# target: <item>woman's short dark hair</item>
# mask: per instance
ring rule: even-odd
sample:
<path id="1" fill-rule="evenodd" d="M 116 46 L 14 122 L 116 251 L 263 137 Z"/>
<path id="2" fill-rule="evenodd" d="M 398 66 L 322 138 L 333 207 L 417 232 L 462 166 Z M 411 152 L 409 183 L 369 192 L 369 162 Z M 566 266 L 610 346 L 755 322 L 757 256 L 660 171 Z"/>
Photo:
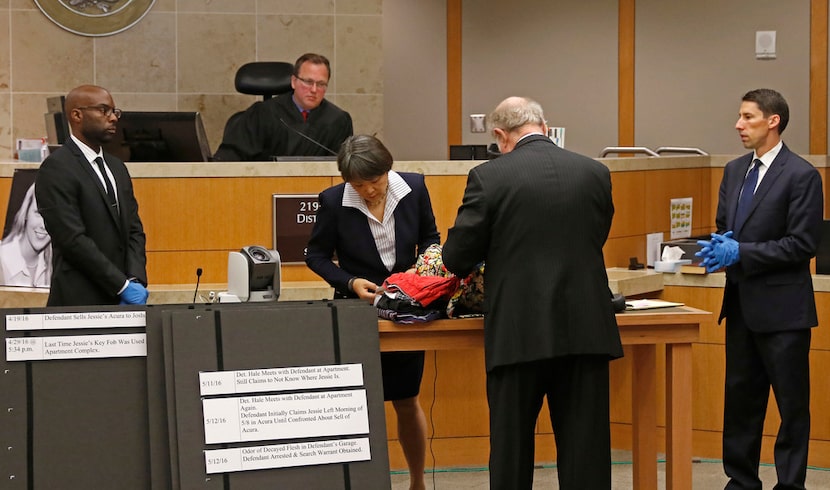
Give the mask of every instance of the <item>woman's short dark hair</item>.
<path id="1" fill-rule="evenodd" d="M 353 180 L 373 180 L 387 173 L 391 170 L 393 163 L 392 155 L 379 139 L 369 135 L 355 135 L 350 137 L 342 144 L 337 157 L 338 168 L 344 181 L 349 182 Z"/>

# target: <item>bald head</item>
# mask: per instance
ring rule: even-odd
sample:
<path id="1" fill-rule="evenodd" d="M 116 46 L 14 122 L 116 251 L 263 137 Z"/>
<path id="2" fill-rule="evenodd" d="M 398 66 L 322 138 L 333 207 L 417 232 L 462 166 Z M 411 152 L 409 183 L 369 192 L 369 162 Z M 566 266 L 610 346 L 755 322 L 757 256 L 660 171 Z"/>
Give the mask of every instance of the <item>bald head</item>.
<path id="1" fill-rule="evenodd" d="M 534 100 L 528 98 L 515 96 L 506 98 L 488 115 L 487 122 L 492 131 L 502 153 L 506 153 L 512 150 L 516 142 L 524 136 L 531 133 L 538 133 L 545 134 L 547 129 L 542 107 Z"/>
<path id="2" fill-rule="evenodd" d="M 82 85 L 73 89 L 67 94 L 64 109 L 73 135 L 79 139 L 91 148 L 96 151 L 105 143 L 111 140 L 115 132 L 118 119 L 110 110 L 116 107 L 109 91 L 102 87 L 93 85 Z"/>

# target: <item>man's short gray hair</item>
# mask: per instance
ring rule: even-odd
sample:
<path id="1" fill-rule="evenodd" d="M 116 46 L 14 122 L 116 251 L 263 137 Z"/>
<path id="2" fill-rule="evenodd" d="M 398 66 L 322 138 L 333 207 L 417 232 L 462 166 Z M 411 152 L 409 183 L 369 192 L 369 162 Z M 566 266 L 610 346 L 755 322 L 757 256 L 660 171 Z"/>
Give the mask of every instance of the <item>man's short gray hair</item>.
<path id="1" fill-rule="evenodd" d="M 487 117 L 487 123 L 490 130 L 498 128 L 509 132 L 528 124 L 542 125 L 546 123 L 541 105 L 532 99 L 521 97 L 510 97 L 501 102 Z"/>

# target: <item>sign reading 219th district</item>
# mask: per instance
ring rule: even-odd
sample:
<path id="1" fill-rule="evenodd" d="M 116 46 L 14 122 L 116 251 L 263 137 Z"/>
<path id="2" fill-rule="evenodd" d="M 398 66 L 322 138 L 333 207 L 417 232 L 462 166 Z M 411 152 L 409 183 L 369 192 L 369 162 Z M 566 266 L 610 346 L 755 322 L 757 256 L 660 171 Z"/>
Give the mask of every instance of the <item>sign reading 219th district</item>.
<path id="1" fill-rule="evenodd" d="M 316 214 L 319 206 L 317 195 L 285 195 L 273 194 L 273 249 L 279 251 L 281 263 L 305 263 L 306 247 L 316 220 Z"/>

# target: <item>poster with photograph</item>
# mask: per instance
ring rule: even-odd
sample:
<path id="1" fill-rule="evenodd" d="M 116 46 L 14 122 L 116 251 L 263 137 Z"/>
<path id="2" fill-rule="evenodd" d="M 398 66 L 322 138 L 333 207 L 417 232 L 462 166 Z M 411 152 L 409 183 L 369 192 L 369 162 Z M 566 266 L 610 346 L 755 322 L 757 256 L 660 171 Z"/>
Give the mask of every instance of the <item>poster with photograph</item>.
<path id="1" fill-rule="evenodd" d="M 46 230 L 44 222 L 38 210 L 34 192 L 34 186 L 37 169 L 16 169 L 13 176 L 2 239 L 0 243 L 0 285 L 7 286 L 39 287 L 48 288 L 50 284 L 51 268 L 51 239 Z"/>

